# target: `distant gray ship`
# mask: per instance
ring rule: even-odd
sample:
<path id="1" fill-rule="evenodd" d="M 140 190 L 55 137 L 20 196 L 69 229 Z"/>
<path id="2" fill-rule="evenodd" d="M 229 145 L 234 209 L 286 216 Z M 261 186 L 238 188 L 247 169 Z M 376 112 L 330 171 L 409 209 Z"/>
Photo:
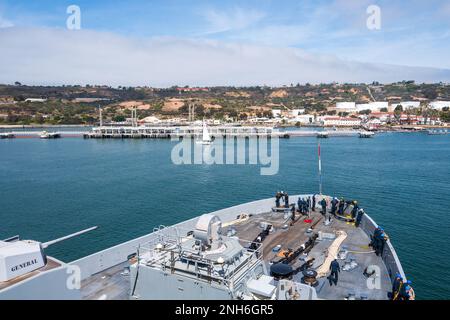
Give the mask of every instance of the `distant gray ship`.
<path id="1" fill-rule="evenodd" d="M 377 225 L 367 214 L 363 216 L 359 227 L 355 227 L 349 215 L 352 208 L 351 203 L 341 217 L 328 213 L 321 215 L 319 206 L 307 216 L 297 213 L 293 216 L 292 206 L 298 199 L 311 195 L 291 196 L 288 208 L 275 207 L 273 198 L 243 204 L 196 217 L 169 227 L 160 226 L 147 235 L 118 245 L 69 263 L 45 255 L 45 247 L 80 233 L 43 244 L 38 242 L 21 240 L 17 237 L 0 241 L 0 299 L 231 299 L 272 300 L 359 299 L 389 299 L 394 279 L 397 274 L 407 280 L 392 243 L 387 240 L 382 256 L 377 256 L 368 245 Z M 331 260 L 336 258 L 341 267 L 338 286 L 330 286 L 327 277 Z M 317 195 L 317 205 L 322 198 L 330 203 L 331 197 Z M 81 287 L 71 282 L 78 276 L 81 280 Z"/>

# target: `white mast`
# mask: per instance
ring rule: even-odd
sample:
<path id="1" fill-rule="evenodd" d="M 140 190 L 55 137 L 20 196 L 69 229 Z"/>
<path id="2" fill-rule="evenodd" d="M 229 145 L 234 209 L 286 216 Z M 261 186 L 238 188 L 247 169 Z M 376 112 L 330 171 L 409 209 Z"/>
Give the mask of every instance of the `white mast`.
<path id="1" fill-rule="evenodd" d="M 211 138 L 205 121 L 203 121 L 203 142 L 211 142 Z"/>

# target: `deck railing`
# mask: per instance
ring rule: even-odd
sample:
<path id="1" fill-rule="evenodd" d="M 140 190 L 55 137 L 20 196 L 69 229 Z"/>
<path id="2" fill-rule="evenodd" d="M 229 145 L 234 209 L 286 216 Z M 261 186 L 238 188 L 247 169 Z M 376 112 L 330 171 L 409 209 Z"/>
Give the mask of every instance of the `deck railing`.
<path id="1" fill-rule="evenodd" d="M 159 259 L 159 263 L 162 268 L 169 268 L 165 265 L 172 259 L 178 260 L 182 259 L 189 264 L 206 266 L 202 268 L 213 271 L 218 262 L 199 256 L 197 251 L 183 247 L 183 243 L 192 238 L 186 235 L 193 231 L 182 227 L 168 227 L 154 231 L 154 237 L 146 243 L 139 246 L 139 252 L 143 257 L 147 252 L 149 257 L 156 257 L 159 250 L 163 250 L 164 254 L 159 256 L 166 259 Z M 211 273 L 208 277 L 213 281 L 225 283 L 229 283 L 233 282 L 233 277 L 245 268 L 251 268 L 258 260 L 262 260 L 263 252 L 263 244 L 261 244 L 255 249 L 249 249 L 252 242 L 245 240 L 238 240 L 247 254 L 244 260 L 234 269 L 222 275 L 218 275 Z M 195 273 L 197 278 L 205 278 L 199 269 L 196 268 Z M 185 269 L 179 271 L 192 273 L 192 270 Z M 157 258 L 148 262 L 154 265 Z M 162 245 L 162 249 L 157 249 L 157 245 Z M 197 259 L 190 256 L 198 256 Z"/>

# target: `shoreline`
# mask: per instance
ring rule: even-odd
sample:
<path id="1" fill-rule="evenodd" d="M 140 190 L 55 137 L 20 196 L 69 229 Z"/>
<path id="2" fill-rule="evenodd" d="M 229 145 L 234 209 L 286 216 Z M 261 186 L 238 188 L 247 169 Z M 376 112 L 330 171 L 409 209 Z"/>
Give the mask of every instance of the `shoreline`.
<path id="1" fill-rule="evenodd" d="M 11 125 L 5 124 L 7 125 L 0 125 L 0 129 L 25 129 L 46 128 L 84 128 L 93 127 L 92 125 L 68 124 L 56 125 L 50 124 L 46 124 L 20 125 Z"/>

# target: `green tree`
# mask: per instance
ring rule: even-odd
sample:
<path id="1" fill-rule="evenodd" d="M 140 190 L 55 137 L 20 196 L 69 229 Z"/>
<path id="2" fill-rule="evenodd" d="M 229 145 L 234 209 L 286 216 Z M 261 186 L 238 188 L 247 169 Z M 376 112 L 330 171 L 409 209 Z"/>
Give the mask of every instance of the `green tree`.
<path id="1" fill-rule="evenodd" d="M 45 120 L 42 115 L 36 115 L 34 119 L 34 122 L 39 124 L 43 124 L 45 121 Z"/>
<path id="2" fill-rule="evenodd" d="M 124 115 L 117 115 L 113 117 L 113 121 L 116 122 L 124 122 L 126 119 Z"/>
<path id="3" fill-rule="evenodd" d="M 399 113 L 403 112 L 403 108 L 402 105 L 397 105 L 394 111 L 395 112 L 401 112 Z"/>
<path id="4" fill-rule="evenodd" d="M 242 120 L 246 120 L 248 117 L 249 116 L 245 113 L 240 113 L 239 115 L 239 119 Z"/>
<path id="5" fill-rule="evenodd" d="M 403 107 L 400 105 L 399 105 L 395 108 L 394 112 L 394 116 L 398 123 L 399 119 L 400 121 L 402 110 L 403 112 Z"/>

